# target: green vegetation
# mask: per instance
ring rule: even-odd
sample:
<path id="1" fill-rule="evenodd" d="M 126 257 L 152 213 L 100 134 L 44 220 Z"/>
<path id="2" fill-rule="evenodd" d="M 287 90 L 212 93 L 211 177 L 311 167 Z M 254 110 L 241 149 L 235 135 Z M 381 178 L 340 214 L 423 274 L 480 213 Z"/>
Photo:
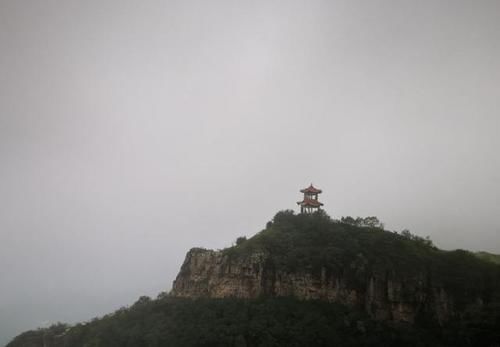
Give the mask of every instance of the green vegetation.
<path id="1" fill-rule="evenodd" d="M 276 298 L 264 297 L 250 300 L 236 299 L 181 299 L 162 294 L 155 300 L 143 296 L 131 307 L 121 309 L 104 317 L 70 327 L 62 324 L 21 334 L 6 347 L 103 347 L 206 346 L 389 346 L 500 346 L 500 267 L 494 263 L 495 255 L 476 254 L 461 250 L 449 252 L 437 249 L 429 239 L 413 235 L 407 230 L 400 233 L 386 231 L 376 217 L 360 218 L 346 217 L 339 221 L 333 220 L 323 211 L 310 215 L 282 211 L 277 214 L 264 230 L 249 239 L 242 237 L 238 238 L 235 245 L 222 251 L 229 257 L 244 258 L 260 252 L 267 254 L 274 267 L 289 272 L 307 271 L 319 277 L 323 271 L 347 278 L 363 292 L 366 288 L 367 279 L 374 273 L 382 273 L 409 284 L 424 273 L 425 280 L 444 288 L 453 298 L 455 306 L 461 313 L 441 326 L 423 316 L 413 325 L 406 324 L 375 322 L 358 309 L 319 301 L 302 301 L 292 298 Z M 476 302 L 481 297 L 480 309 L 468 310 L 466 305 Z"/>
<path id="2" fill-rule="evenodd" d="M 131 308 L 118 310 L 114 313 L 87 323 L 79 324 L 69 329 L 64 325 L 57 325 L 48 329 L 41 329 L 24 333 L 11 342 L 7 347 L 41 346 L 60 347 L 101 347 L 218 346 L 284 346 L 288 347 L 301 346 L 402 346 L 433 345 L 438 342 L 437 337 L 429 333 L 419 331 L 409 326 L 393 327 L 372 321 L 361 313 L 343 306 L 316 301 L 300 301 L 290 298 L 264 298 L 255 300 L 227 299 L 202 299 L 194 300 L 164 297 L 153 300 L 142 296 Z"/>
<path id="3" fill-rule="evenodd" d="M 429 238 L 423 238 L 412 234 L 406 230 L 400 233 L 383 230 L 382 225 L 376 217 L 356 218 L 347 217 L 340 220 L 332 220 L 323 210 L 313 214 L 296 214 L 292 211 L 282 211 L 276 214 L 272 222 L 268 223 L 265 229 L 253 237 L 230 248 L 224 250 L 229 257 L 245 257 L 260 251 L 270 255 L 273 265 L 289 272 L 308 271 L 319 276 L 322 269 L 330 274 L 348 276 L 360 285 L 360 291 L 366 287 L 366 278 L 373 273 L 388 273 L 395 278 L 411 281 L 423 274 L 428 274 L 432 282 L 442 286 L 458 300 L 458 304 L 469 302 L 478 297 L 499 299 L 498 288 L 500 288 L 500 267 L 490 262 L 485 262 L 470 252 L 461 250 L 451 251 L 438 250 Z"/>
<path id="4" fill-rule="evenodd" d="M 486 252 L 476 252 L 475 255 L 481 259 L 500 265 L 500 255 Z"/>
<path id="5" fill-rule="evenodd" d="M 244 236 L 240 236 L 242 237 L 238 237 L 236 240 L 236 245 L 239 245 L 246 241 L 248 239 Z"/>
<path id="6" fill-rule="evenodd" d="M 372 321 L 362 313 L 341 305 L 315 301 L 301 301 L 291 298 L 262 298 L 253 300 L 233 299 L 181 299 L 161 295 L 154 300 L 142 296 L 131 308 L 123 308 L 104 317 L 70 327 L 62 324 L 21 334 L 5 347 L 161 347 L 166 346 L 245 347 L 354 346 L 492 346 L 500 340 L 500 307 L 493 307 L 482 315 L 470 317 L 467 321 L 453 322 L 443 327 L 426 328 L 418 326 L 398 325 Z"/>
<path id="7" fill-rule="evenodd" d="M 383 229 L 384 227 L 383 223 L 381 223 L 377 217 L 373 216 L 362 218 L 360 217 L 354 218 L 350 216 L 346 216 L 348 217 L 342 217 L 340 221 L 345 224 L 348 224 L 356 226 L 365 227 L 375 227 Z"/>

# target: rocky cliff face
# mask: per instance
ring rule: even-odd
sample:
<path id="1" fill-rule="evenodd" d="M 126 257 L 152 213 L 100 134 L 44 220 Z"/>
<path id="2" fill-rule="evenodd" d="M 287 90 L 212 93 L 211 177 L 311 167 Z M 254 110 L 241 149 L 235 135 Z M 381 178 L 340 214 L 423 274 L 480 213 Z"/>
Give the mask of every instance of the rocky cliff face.
<path id="1" fill-rule="evenodd" d="M 262 295 L 273 296 L 291 296 L 303 299 L 318 299 L 364 309 L 369 315 L 378 320 L 400 321 L 412 323 L 417 319 L 419 314 L 430 316 L 439 323 L 443 323 L 456 314 L 453 299 L 441 286 L 433 283 L 428 274 L 422 273 L 415 276 L 399 278 L 389 271 L 366 272 L 364 266 L 362 257 L 351 264 L 343 264 L 343 274 L 331 274 L 324 268 L 317 274 L 310 271 L 288 272 L 279 269 L 267 253 L 255 253 L 243 258 L 230 257 L 221 251 L 216 251 L 194 248 L 189 251 L 178 275 L 173 284 L 171 296 L 195 298 L 199 297 L 220 298 L 232 297 L 243 298 L 255 298 Z M 478 300 L 474 305 L 480 305 L 482 301 Z"/>

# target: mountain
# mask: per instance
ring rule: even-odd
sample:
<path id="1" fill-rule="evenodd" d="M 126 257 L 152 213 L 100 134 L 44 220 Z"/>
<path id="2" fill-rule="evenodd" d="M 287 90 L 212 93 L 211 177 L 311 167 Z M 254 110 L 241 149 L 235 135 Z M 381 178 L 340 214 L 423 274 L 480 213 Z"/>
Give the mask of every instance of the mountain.
<path id="1" fill-rule="evenodd" d="M 189 251 L 169 294 L 162 294 L 157 299 L 141 298 L 133 305 L 101 318 L 73 326 L 62 324 L 21 334 L 7 347 L 150 346 L 367 346 L 500 346 L 500 266 L 464 250 L 446 251 L 437 249 L 430 241 L 406 232 L 401 234 L 384 230 L 376 223 L 362 223 L 353 219 L 333 220 L 323 212 L 296 215 L 291 210 L 278 213 L 265 229 L 249 239 L 241 237 L 233 247 L 218 251 L 194 248 Z"/>
<path id="2" fill-rule="evenodd" d="M 378 227 L 361 227 L 333 221 L 323 213 L 312 215 L 283 212 L 278 214 L 265 230 L 254 237 L 235 246 L 218 252 L 195 248 L 190 251 L 173 286 L 172 295 L 180 297 L 203 297 L 222 298 L 227 297 L 256 298 L 262 295 L 292 297 L 303 299 L 315 299 L 338 303 L 362 309 L 373 319 L 412 323 L 418 320 L 430 320 L 440 325 L 466 312 L 480 309 L 486 302 L 499 301 L 498 266 L 482 261 L 466 250 L 447 252 L 438 249 L 426 240 L 409 234 L 403 235 L 386 231 Z"/>

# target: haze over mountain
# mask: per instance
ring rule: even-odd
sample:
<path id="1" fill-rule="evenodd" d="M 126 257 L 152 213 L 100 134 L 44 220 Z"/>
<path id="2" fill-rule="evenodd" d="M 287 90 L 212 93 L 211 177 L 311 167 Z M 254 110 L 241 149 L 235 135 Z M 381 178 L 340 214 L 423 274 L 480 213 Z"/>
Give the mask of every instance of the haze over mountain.
<path id="1" fill-rule="evenodd" d="M 295 207 L 300 189 L 312 182 L 323 188 L 325 209 L 334 217 L 377 215 L 389 229 L 409 228 L 414 235 L 429 236 L 443 249 L 462 248 L 500 253 L 500 169 L 499 106 L 500 94 L 499 1 L 376 1 L 253 1 L 248 3 L 187 1 L 94 1 L 79 2 L 6 0 L 0 3 L 0 345 L 19 332 L 50 322 L 84 320 L 128 304 L 141 295 L 154 295 L 170 287 L 187 249 L 197 245 L 215 249 L 229 246 L 228 241 L 262 228 L 276 210 Z"/>

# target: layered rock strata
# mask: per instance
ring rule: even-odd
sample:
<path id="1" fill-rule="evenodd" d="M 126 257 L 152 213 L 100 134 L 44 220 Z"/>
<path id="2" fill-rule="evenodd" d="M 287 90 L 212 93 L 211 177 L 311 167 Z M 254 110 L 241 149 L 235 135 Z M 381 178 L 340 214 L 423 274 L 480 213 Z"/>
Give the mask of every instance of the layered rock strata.
<path id="1" fill-rule="evenodd" d="M 318 272 L 306 271 L 288 272 L 281 269 L 273 263 L 272 257 L 265 253 L 255 253 L 245 257 L 230 257 L 222 251 L 217 251 L 194 248 L 189 251 L 174 283 L 170 295 L 178 297 L 237 298 L 256 298 L 263 295 L 270 296 L 290 296 L 302 299 L 318 299 L 364 309 L 370 316 L 378 320 L 386 320 L 413 323 L 420 313 L 430 314 L 438 323 L 443 323 L 454 314 L 453 300 L 444 289 L 430 280 L 428 274 L 420 274 L 411 278 L 398 278 L 389 271 L 366 272 L 362 261 L 344 265 L 345 269 L 344 274 L 334 274 L 323 268 Z M 358 272 L 357 276 L 351 275 Z"/>

